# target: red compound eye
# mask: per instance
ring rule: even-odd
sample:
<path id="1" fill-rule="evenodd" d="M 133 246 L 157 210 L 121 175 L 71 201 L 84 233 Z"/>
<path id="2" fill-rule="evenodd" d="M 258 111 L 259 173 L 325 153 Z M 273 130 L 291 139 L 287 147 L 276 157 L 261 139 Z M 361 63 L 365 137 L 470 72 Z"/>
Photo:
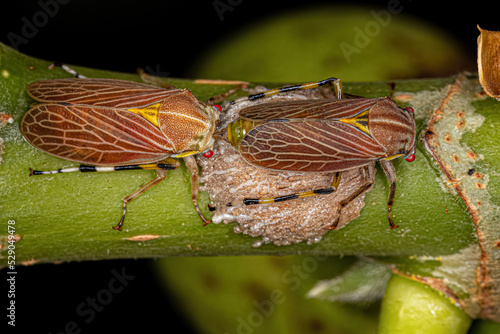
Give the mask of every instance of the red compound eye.
<path id="1" fill-rule="evenodd" d="M 202 153 L 205 158 L 211 158 L 213 156 L 213 152 L 214 151 L 210 150 L 208 151 L 207 151 L 203 153 Z"/>
<path id="2" fill-rule="evenodd" d="M 411 107 L 406 107 L 405 109 L 412 113 L 414 113 L 414 109 Z"/>
<path id="3" fill-rule="evenodd" d="M 409 162 L 413 162 L 415 160 L 415 156 L 416 155 L 412 154 L 408 156 L 404 159 Z"/>
<path id="4" fill-rule="evenodd" d="M 220 105 L 216 104 L 212 106 L 215 107 L 218 111 L 222 111 L 222 107 Z"/>

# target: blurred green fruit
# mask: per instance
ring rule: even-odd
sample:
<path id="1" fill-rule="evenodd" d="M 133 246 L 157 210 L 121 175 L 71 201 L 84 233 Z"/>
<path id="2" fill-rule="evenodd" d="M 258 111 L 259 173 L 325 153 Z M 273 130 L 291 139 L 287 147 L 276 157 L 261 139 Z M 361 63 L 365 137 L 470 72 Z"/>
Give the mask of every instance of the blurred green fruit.
<path id="1" fill-rule="evenodd" d="M 159 278 L 166 282 L 175 298 L 179 301 L 177 305 L 184 311 L 195 327 L 201 333 L 213 334 L 222 333 L 276 333 L 290 334 L 313 333 L 375 334 L 378 308 L 360 309 L 339 303 L 305 297 L 306 293 L 315 285 L 318 279 L 323 279 L 338 275 L 357 261 L 349 257 L 342 258 L 318 256 L 258 256 L 242 257 L 214 257 L 168 258 L 158 260 L 155 265 Z"/>
<path id="2" fill-rule="evenodd" d="M 365 81 L 444 76 L 468 69 L 474 69 L 473 55 L 468 56 L 464 53 L 460 44 L 451 36 L 421 20 L 406 15 L 401 4 L 399 7 L 373 10 L 367 7 L 352 7 L 328 6 L 289 12 L 257 22 L 234 34 L 229 38 L 213 45 L 213 49 L 202 55 L 190 71 L 191 76 L 213 79 L 244 80 L 259 82 L 299 82 L 312 81 L 331 76 L 339 77 L 346 81 Z"/>
<path id="3" fill-rule="evenodd" d="M 467 333 L 471 320 L 467 314 L 461 309 L 442 296 L 428 285 L 418 282 L 396 275 L 394 275 L 390 280 L 386 289 L 384 300 L 383 300 L 378 334 L 385 334 L 463 334 Z"/>

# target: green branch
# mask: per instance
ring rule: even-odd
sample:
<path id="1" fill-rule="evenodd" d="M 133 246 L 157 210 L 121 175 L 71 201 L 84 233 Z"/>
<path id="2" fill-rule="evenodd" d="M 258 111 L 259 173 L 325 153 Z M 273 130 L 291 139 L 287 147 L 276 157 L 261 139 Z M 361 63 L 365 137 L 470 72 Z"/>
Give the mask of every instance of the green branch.
<path id="1" fill-rule="evenodd" d="M 103 174 L 69 174 L 29 178 L 29 168 L 55 169 L 75 164 L 42 153 L 24 141 L 19 130 L 19 122 L 32 102 L 26 92 L 28 84 L 37 80 L 70 77 L 60 68 L 49 69 L 49 62 L 28 57 L 0 44 L 0 111 L 11 115 L 15 122 L 0 129 L 3 151 L 0 167 L 0 236 L 8 236 L 8 221 L 14 221 L 15 233 L 20 240 L 16 243 L 16 264 L 125 258 L 155 258 L 173 256 L 287 254 L 336 255 L 368 255 L 394 264 L 394 270 L 422 281 L 429 276 L 447 283 L 444 288 L 454 300 L 459 300 L 469 315 L 489 317 L 497 307 L 487 294 L 498 296 L 498 282 L 493 282 L 481 290 L 474 274 L 476 269 L 484 265 L 488 269 L 483 279 L 488 279 L 491 273 L 498 273 L 498 260 L 492 253 L 495 237 L 499 235 L 497 202 L 500 198 L 498 173 L 500 145 L 500 118 L 495 111 L 497 102 L 491 99 L 476 99 L 477 81 L 473 78 L 462 78 L 465 87 L 459 99 L 452 100 L 465 111 L 465 127 L 457 133 L 453 128 L 442 130 L 442 137 L 436 138 L 436 146 L 446 147 L 446 131 L 450 132 L 456 145 L 445 153 L 452 157 L 455 151 L 461 163 L 451 167 L 457 174 L 455 182 L 471 184 L 476 190 L 467 192 L 469 202 L 464 203 L 452 181 L 446 178 L 419 140 L 417 146 L 417 160 L 411 164 L 395 161 L 398 185 L 394 208 L 395 221 L 400 227 L 394 231 L 388 228 L 385 203 L 390 188 L 382 172 L 377 172 L 374 188 L 366 196 L 361 215 L 342 229 L 326 233 L 318 244 L 303 243 L 280 247 L 270 244 L 252 247 L 257 239 L 233 232 L 236 223 L 203 226 L 191 202 L 190 176 L 185 166 L 169 173 L 166 180 L 129 205 L 126 225 L 123 232 L 112 230 L 121 216 L 121 201 L 123 197 L 154 177 L 154 172 L 141 171 Z M 409 104 L 417 111 L 417 133 L 426 130 L 431 113 L 439 109 L 457 78 L 396 81 L 394 98 L 401 105 Z M 190 80 L 164 79 L 168 83 L 183 88 L 189 88 L 201 101 L 229 90 L 227 85 L 197 84 Z M 391 87 L 384 82 L 344 84 L 345 92 L 370 97 L 391 95 Z M 116 78 L 139 81 L 138 75 L 126 74 L 75 67 L 77 71 L 89 77 Z M 208 217 L 209 194 L 201 193 L 200 206 Z M 0 266 L 6 266 L 8 260 L 6 250 L 8 244 L 4 238 Z M 471 150 L 478 156 L 468 159 L 466 154 Z M 453 121 L 455 125 L 461 118 L 455 115 Z M 471 205 L 477 214 L 471 217 Z M 489 262 L 484 262 L 483 256 L 489 256 Z M 478 230 L 483 238 L 478 240 Z"/>

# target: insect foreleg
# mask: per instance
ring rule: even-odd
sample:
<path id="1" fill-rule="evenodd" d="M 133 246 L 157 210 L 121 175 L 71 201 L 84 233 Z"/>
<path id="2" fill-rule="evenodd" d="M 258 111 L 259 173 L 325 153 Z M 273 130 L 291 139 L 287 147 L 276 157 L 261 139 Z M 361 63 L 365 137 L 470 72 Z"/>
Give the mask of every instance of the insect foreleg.
<path id="1" fill-rule="evenodd" d="M 380 160 L 380 163 L 390 183 L 390 191 L 389 198 L 387 203 L 388 213 L 388 218 L 391 229 L 397 228 L 398 226 L 392 220 L 391 216 L 392 208 L 394 201 L 396 189 L 396 173 L 393 165 L 391 161 L 387 160 Z"/>
<path id="2" fill-rule="evenodd" d="M 195 159 L 193 155 L 191 155 L 183 158 L 189 171 L 191 175 L 192 191 L 192 201 L 199 216 L 202 219 L 204 226 L 212 222 L 205 218 L 201 212 L 199 208 L 198 201 L 198 166 Z"/>

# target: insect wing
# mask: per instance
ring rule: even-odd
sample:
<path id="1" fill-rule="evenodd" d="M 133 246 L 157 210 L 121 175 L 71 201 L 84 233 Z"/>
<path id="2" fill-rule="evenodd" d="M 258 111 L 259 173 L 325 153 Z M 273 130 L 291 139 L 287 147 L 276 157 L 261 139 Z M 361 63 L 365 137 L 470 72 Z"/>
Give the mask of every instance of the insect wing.
<path id="1" fill-rule="evenodd" d="M 353 99 L 321 99 L 305 100 L 283 101 L 278 102 L 264 103 L 245 108 L 240 111 L 240 117 L 246 120 L 253 121 L 284 119 L 314 119 L 337 120 L 353 117 L 370 108 L 382 99 L 377 98 L 373 99 L 369 98 L 357 98 Z"/>
<path id="2" fill-rule="evenodd" d="M 112 79 L 58 79 L 38 81 L 31 84 L 28 88 L 29 95 L 34 99 L 40 102 L 62 102 L 74 104 L 82 104 L 107 107 L 123 108 L 123 109 L 144 107 L 165 99 L 167 96 L 183 91 L 179 89 L 168 90 L 145 84 L 122 80 Z"/>
<path id="3" fill-rule="evenodd" d="M 47 153 L 57 157 L 85 164 L 108 166 L 155 162 L 167 157 L 172 153 L 171 144 L 159 130 L 145 119 L 135 114 L 120 109 L 80 105 L 41 104 L 34 107 L 27 112 L 21 123 L 21 131 L 25 139 L 35 147 Z"/>
<path id="4" fill-rule="evenodd" d="M 340 171 L 367 165 L 385 156 L 385 152 L 376 141 L 352 126 L 337 121 L 310 120 L 303 120 L 269 121 L 253 129 L 245 136 L 240 145 L 240 154 L 249 162 L 267 168 L 278 170 L 318 172 Z"/>

